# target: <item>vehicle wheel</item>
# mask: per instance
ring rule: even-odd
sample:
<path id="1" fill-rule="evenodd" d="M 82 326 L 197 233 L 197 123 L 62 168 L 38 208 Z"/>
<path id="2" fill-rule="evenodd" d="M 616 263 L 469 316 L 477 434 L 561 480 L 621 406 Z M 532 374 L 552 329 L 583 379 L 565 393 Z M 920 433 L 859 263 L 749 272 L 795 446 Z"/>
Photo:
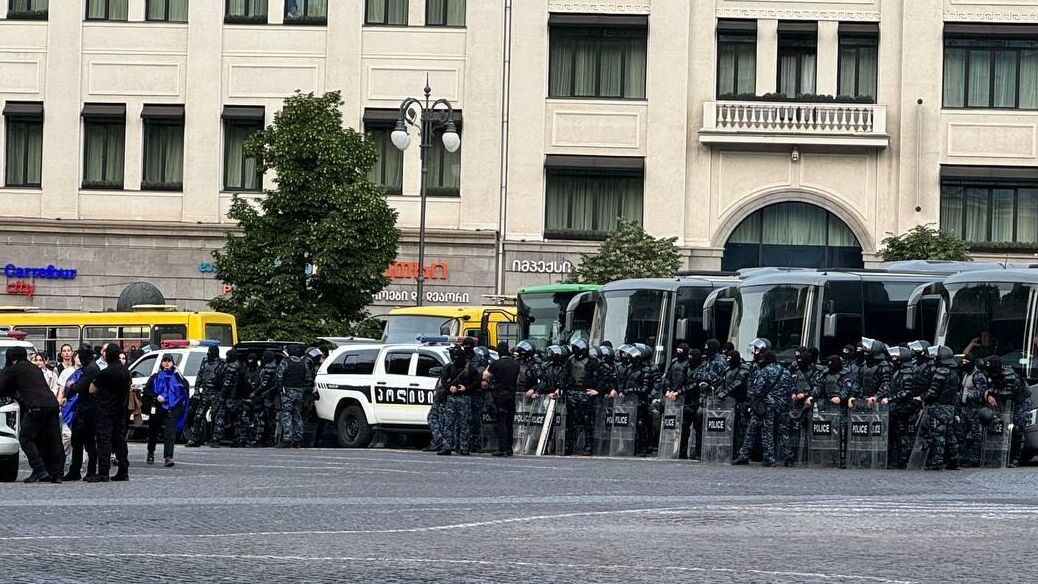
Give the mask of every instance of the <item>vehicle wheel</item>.
<path id="1" fill-rule="evenodd" d="M 19 455 L 12 455 L 14 456 L 0 457 L 0 483 L 7 482 L 13 482 L 17 479 L 19 464 Z"/>
<path id="2" fill-rule="evenodd" d="M 337 419 L 337 432 L 339 445 L 348 448 L 365 448 L 370 444 L 373 434 L 363 411 L 359 406 L 349 406 L 342 410 Z"/>

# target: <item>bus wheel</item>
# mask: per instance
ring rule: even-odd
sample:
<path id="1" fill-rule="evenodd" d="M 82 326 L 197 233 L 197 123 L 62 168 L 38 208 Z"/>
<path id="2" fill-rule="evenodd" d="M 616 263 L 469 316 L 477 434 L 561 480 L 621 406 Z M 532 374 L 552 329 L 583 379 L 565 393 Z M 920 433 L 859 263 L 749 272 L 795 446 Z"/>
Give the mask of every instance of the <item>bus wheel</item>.
<path id="1" fill-rule="evenodd" d="M 347 407 L 341 411 L 337 419 L 337 433 L 340 446 L 348 448 L 366 448 L 371 442 L 373 433 L 361 408 L 355 405 Z"/>

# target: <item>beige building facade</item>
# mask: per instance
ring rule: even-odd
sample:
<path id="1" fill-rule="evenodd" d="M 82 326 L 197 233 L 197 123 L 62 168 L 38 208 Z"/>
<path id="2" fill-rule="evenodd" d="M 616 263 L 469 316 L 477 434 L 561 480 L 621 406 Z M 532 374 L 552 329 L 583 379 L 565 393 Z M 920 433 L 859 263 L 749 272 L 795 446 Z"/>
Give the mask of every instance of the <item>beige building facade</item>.
<path id="1" fill-rule="evenodd" d="M 643 224 L 655 236 L 677 236 L 687 269 L 731 269 L 755 265 L 870 266 L 883 237 L 931 222 L 971 242 L 978 255 L 1032 257 L 1038 239 L 1038 0 L 580 0 L 4 0 L 0 6 L 0 152 L 0 225 L 8 296 L 1 304 L 96 310 L 110 307 L 129 282 L 148 281 L 184 308 L 199 308 L 224 289 L 213 277 L 210 254 L 233 227 L 224 216 L 234 194 L 254 198 L 275 185 L 240 152 L 244 136 L 272 120 L 284 97 L 295 92 L 342 91 L 346 124 L 370 133 L 382 153 L 371 178 L 386 186 L 390 203 L 399 210 L 404 242 L 388 289 L 372 301 L 376 311 L 413 303 L 421 166 L 416 145 L 400 153 L 388 140 L 402 98 L 421 95 L 428 78 L 433 97 L 451 100 L 463 142 L 457 155 L 436 146 L 430 154 L 427 259 L 427 303 L 477 304 L 483 294 L 514 293 L 520 286 L 558 281 L 623 217 Z M 50 266 L 75 271 L 75 278 L 46 278 Z"/>

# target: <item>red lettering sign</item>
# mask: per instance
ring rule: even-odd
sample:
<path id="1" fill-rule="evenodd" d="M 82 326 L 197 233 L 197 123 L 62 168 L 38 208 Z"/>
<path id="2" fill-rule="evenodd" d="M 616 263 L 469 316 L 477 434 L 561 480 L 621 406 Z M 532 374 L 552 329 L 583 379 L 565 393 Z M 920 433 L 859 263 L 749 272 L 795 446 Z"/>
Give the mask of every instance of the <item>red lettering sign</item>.
<path id="1" fill-rule="evenodd" d="M 33 297 L 35 292 L 35 285 L 28 281 L 19 279 L 12 281 L 8 281 L 6 288 L 6 293 L 14 295 L 21 295 L 29 297 Z"/>
<path id="2" fill-rule="evenodd" d="M 389 265 L 384 273 L 385 277 L 396 280 L 413 279 L 417 279 L 418 275 L 419 266 L 418 262 L 406 261 L 393 261 Z M 445 262 L 439 261 L 425 266 L 423 270 L 425 280 L 448 280 L 448 266 Z"/>

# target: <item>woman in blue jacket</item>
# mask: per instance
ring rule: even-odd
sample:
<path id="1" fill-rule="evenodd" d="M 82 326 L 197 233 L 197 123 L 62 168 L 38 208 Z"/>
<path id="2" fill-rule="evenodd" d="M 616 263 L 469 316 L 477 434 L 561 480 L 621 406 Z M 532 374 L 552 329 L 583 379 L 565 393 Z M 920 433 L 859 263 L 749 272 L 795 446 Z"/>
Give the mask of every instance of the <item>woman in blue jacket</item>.
<path id="1" fill-rule="evenodd" d="M 147 464 L 154 464 L 154 454 L 160 431 L 164 436 L 164 467 L 173 467 L 174 444 L 177 433 L 183 431 L 186 421 L 189 396 L 189 382 L 176 370 L 172 357 L 165 354 L 160 363 L 160 368 L 148 381 L 144 389 L 144 397 L 149 406 L 149 434 L 147 448 Z"/>

